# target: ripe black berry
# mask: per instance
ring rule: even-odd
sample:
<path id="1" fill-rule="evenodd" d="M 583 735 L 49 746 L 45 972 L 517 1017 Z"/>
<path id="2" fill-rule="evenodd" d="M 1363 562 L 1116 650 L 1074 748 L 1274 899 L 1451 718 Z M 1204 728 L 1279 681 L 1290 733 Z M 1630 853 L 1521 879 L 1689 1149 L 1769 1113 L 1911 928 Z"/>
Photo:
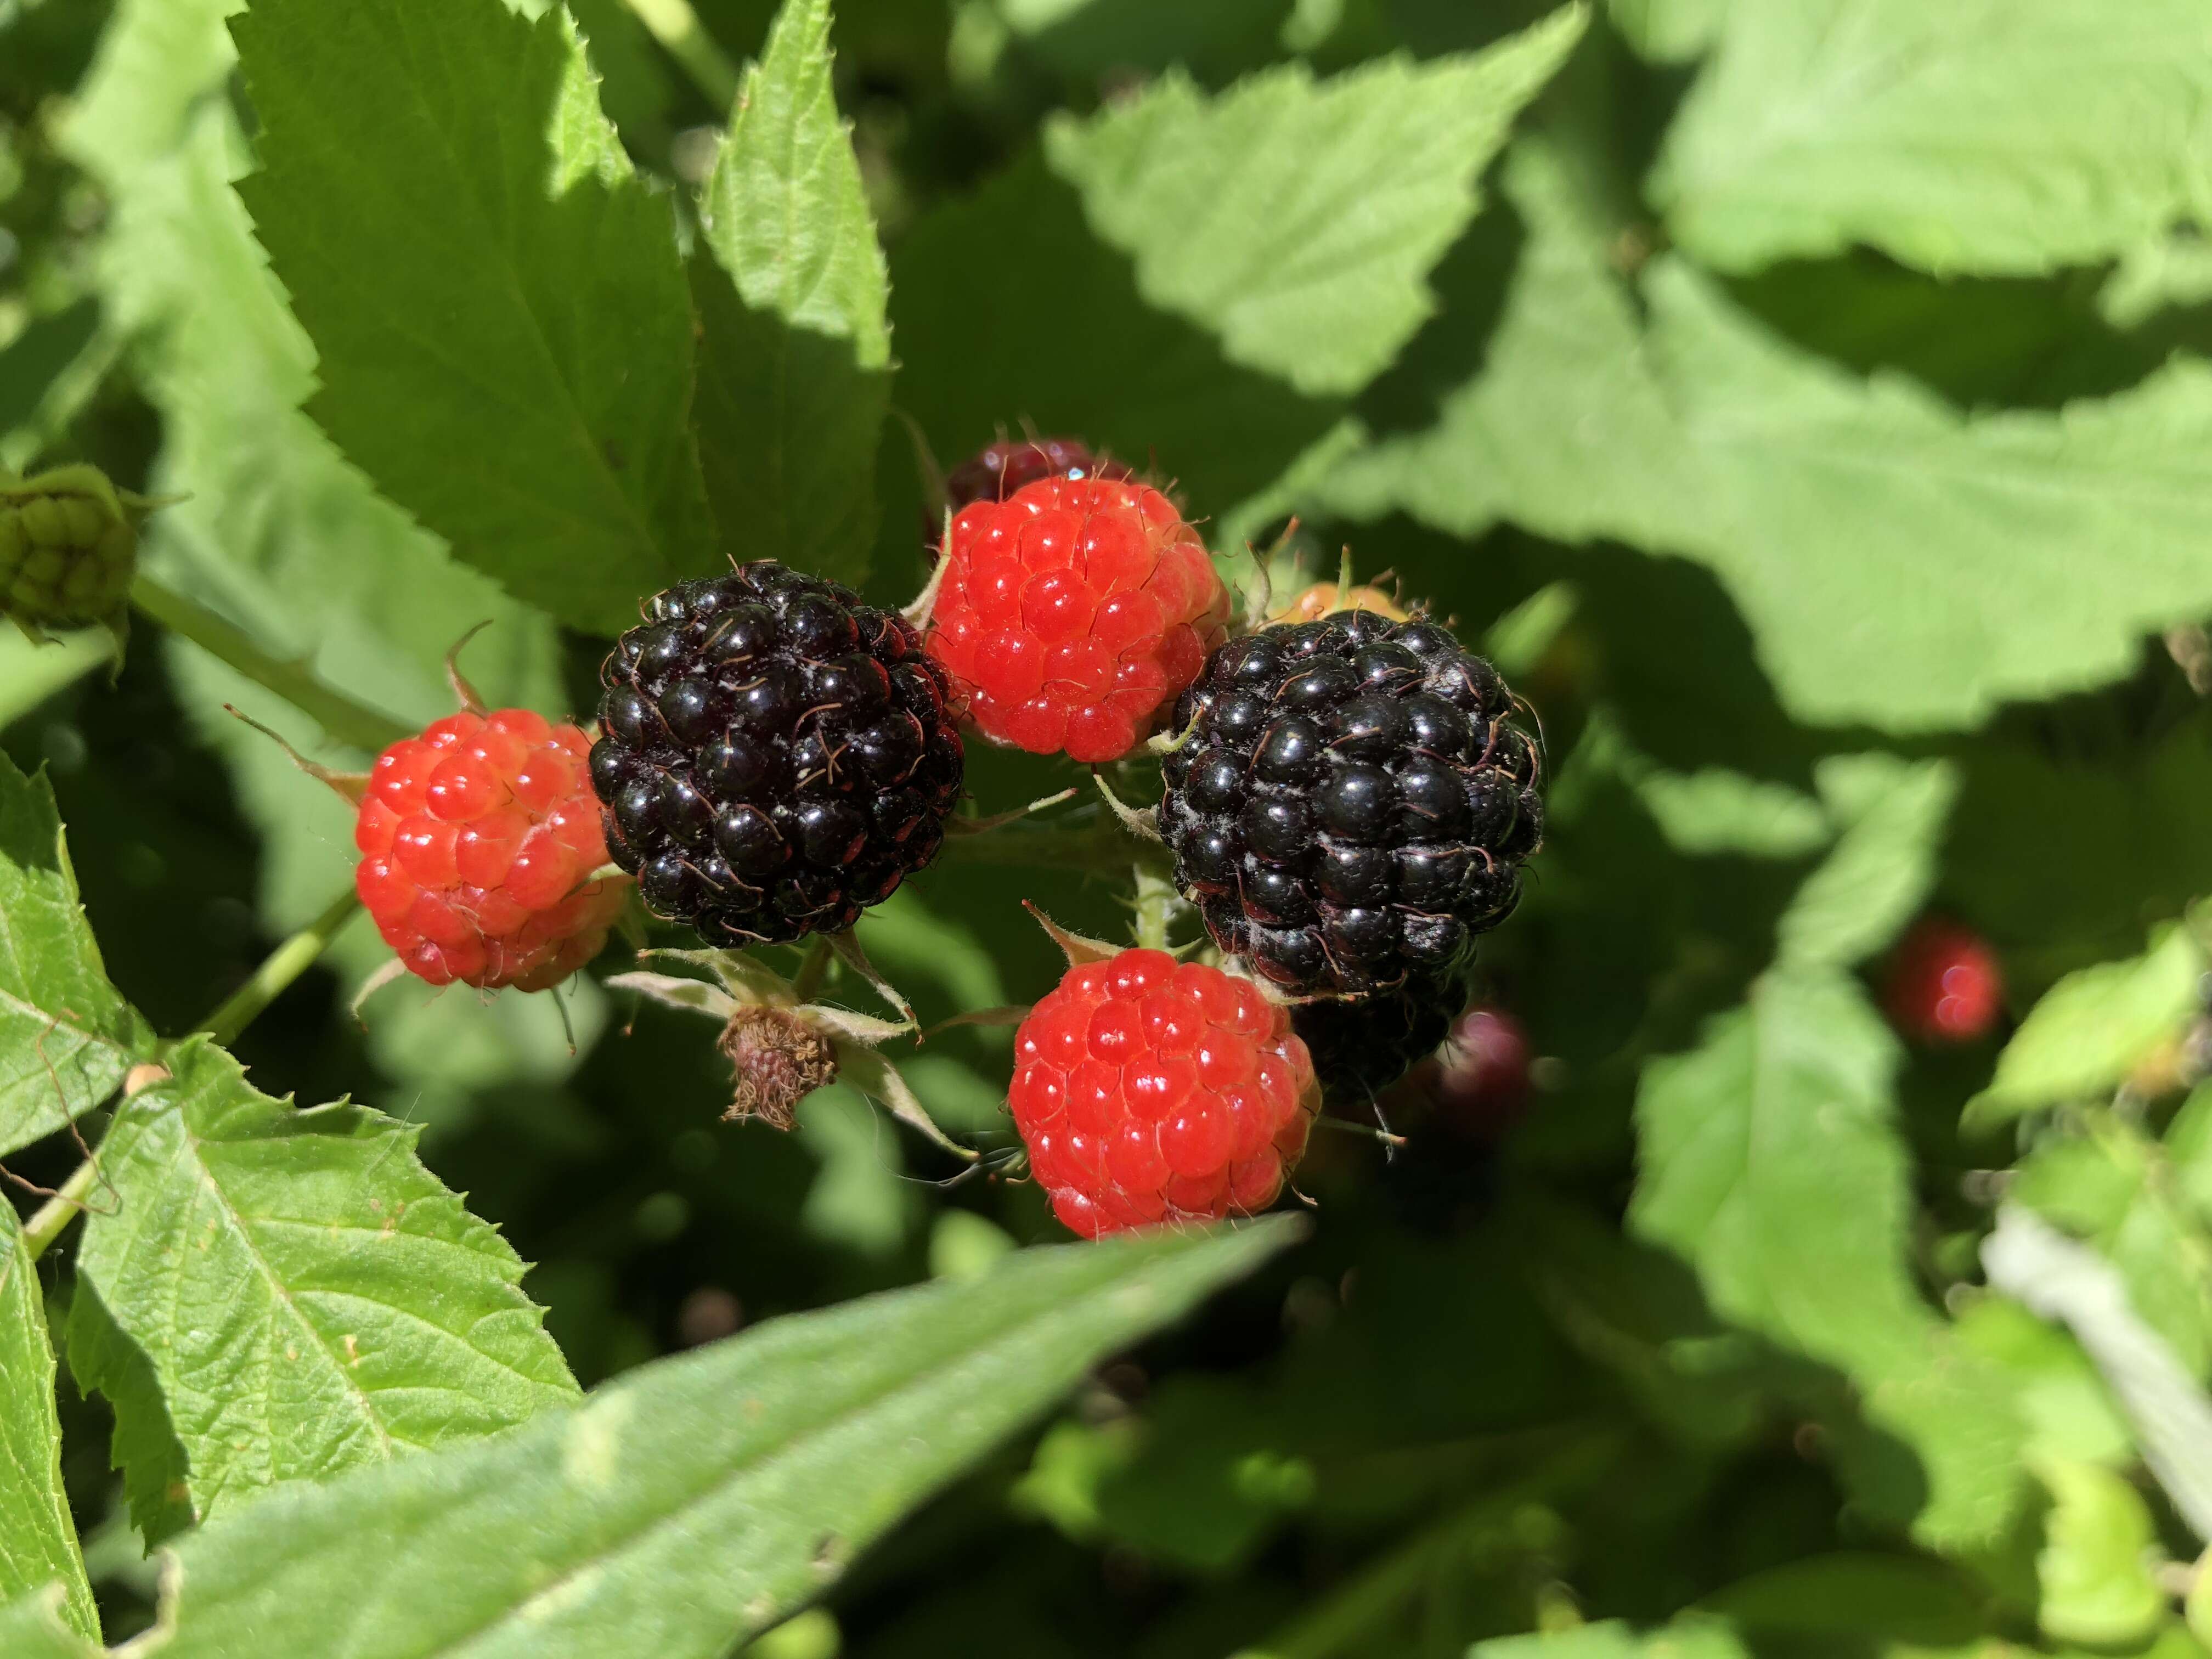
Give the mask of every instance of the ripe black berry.
<path id="1" fill-rule="evenodd" d="M 845 929 L 938 854 L 944 821 L 962 793 L 963 753 L 945 711 L 946 679 L 902 617 L 864 605 L 845 587 L 763 561 L 660 593 L 647 605 L 647 623 L 624 634 L 602 667 L 601 736 L 590 757 L 610 856 L 638 877 L 641 895 L 657 915 L 691 924 L 711 945 L 731 948 Z"/>
<path id="2" fill-rule="evenodd" d="M 1358 999 L 1328 998 L 1296 1005 L 1291 1014 L 1292 1029 L 1306 1042 L 1328 1105 L 1350 1116 L 1370 1116 L 1376 1097 L 1439 1047 L 1468 999 L 1466 985 L 1458 975 L 1415 975 L 1401 987 Z"/>
<path id="3" fill-rule="evenodd" d="M 1066 477 L 1127 480 L 1135 477 L 1134 470 L 1073 438 L 1047 437 L 1030 440 L 1000 440 L 951 471 L 945 479 L 946 501 L 951 514 L 978 501 L 1001 501 L 1030 484 L 1048 478 Z M 925 514 L 924 542 L 932 562 L 939 556 L 944 526 L 942 517 Z"/>
<path id="4" fill-rule="evenodd" d="M 1352 611 L 1267 629 L 1224 645 L 1177 704 L 1170 729 L 1190 735 L 1168 759 L 1160 827 L 1176 860 L 1177 883 L 1200 908 L 1216 943 L 1269 979 L 1300 993 L 1372 993 L 1455 973 L 1470 957 L 1474 937 L 1502 921 L 1518 901 L 1520 866 L 1541 840 L 1542 814 L 1535 747 L 1509 720 L 1514 700 L 1496 671 L 1435 623 Z"/>

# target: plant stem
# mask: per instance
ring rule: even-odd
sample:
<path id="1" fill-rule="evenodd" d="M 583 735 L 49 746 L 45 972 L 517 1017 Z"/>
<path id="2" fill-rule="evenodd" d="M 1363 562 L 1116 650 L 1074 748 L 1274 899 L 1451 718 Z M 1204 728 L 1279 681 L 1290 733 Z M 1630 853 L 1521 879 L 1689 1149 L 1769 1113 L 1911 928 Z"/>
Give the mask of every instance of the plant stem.
<path id="1" fill-rule="evenodd" d="M 629 0 L 629 9 L 690 78 L 713 107 L 726 115 L 733 108 L 739 88 L 739 75 L 736 67 L 702 23 L 689 0 Z"/>
<path id="2" fill-rule="evenodd" d="M 1173 882 L 1152 867 L 1139 862 L 1134 870 L 1136 896 L 1133 934 L 1137 945 L 1144 948 L 1164 951 L 1171 950 L 1170 930 L 1173 920 L 1184 906 Z"/>
<path id="3" fill-rule="evenodd" d="M 832 952 L 832 947 L 827 937 L 817 937 L 808 950 L 791 982 L 793 996 L 800 1003 L 811 1002 L 823 979 Z"/>
<path id="4" fill-rule="evenodd" d="M 209 1014 L 198 1028 L 222 1044 L 228 1043 L 313 963 L 359 905 L 357 895 L 350 886 L 310 925 L 286 939 L 263 962 L 246 984 Z M 98 1179 L 96 1157 L 88 1157 L 23 1226 L 22 1237 L 28 1260 L 36 1261 L 82 1207 L 82 1198 Z M 134 1071 L 133 1077 L 160 1080 L 167 1073 L 149 1065 Z M 144 1085 L 134 1080 L 125 1085 L 126 1099 Z"/>
<path id="5" fill-rule="evenodd" d="M 76 1170 L 56 1192 L 21 1227 L 21 1243 L 27 1261 L 36 1261 L 82 1208 L 82 1200 L 97 1180 L 97 1164 L 88 1158 Z"/>
<path id="6" fill-rule="evenodd" d="M 356 890 L 350 885 L 312 923 L 284 941 L 262 962 L 247 981 L 203 1020 L 198 1029 L 210 1035 L 217 1044 L 227 1045 L 317 960 L 360 903 Z"/>
<path id="7" fill-rule="evenodd" d="M 248 678 L 288 701 L 317 720 L 332 739 L 374 753 L 410 734 L 410 727 L 355 701 L 319 680 L 302 661 L 287 661 L 265 650 L 229 621 L 141 572 L 132 580 L 131 600 L 143 613 L 173 632 L 188 639 Z"/>

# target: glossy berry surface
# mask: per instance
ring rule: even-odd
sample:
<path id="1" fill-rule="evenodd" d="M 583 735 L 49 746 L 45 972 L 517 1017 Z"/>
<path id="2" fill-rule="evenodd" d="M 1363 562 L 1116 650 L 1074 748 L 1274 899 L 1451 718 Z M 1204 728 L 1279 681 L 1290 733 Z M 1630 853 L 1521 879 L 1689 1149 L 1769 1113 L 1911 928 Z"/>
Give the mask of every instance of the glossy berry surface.
<path id="1" fill-rule="evenodd" d="M 1177 694 L 1198 678 L 1208 652 L 1224 639 L 1231 601 L 1201 543 L 1165 496 L 1146 485 L 1113 479 L 1054 478 L 1026 486 L 1002 501 L 975 501 L 957 514 L 929 632 L 929 652 L 950 673 L 963 716 L 992 740 L 1038 754 L 1060 753 L 1094 765 L 1121 758 L 1152 732 Z"/>
<path id="2" fill-rule="evenodd" d="M 954 470 L 945 478 L 948 505 L 953 514 L 977 501 L 1000 502 L 1026 486 L 1048 479 L 1071 477 L 1126 480 L 1135 477 L 1133 469 L 1109 456 L 1094 451 L 1080 440 L 1066 437 L 1045 437 L 1030 440 L 1001 440 L 988 446 Z M 940 553 L 944 524 L 942 517 L 925 517 L 925 544 L 933 562 Z"/>
<path id="3" fill-rule="evenodd" d="M 2003 1006 L 2002 975 L 1993 950 L 1979 934 L 1960 925 L 1938 919 L 1927 919 L 1916 925 L 1900 945 L 1892 962 L 1883 999 L 1894 1023 L 1905 1035 L 1930 1044 L 1960 1044 L 1978 1041 L 1993 1030 Z"/>
<path id="4" fill-rule="evenodd" d="M 1016 1036 L 1016 1069 L 1008 1102 L 1037 1179 L 1063 1224 L 1086 1238 L 1151 1224 L 1249 1215 L 1270 1206 L 1304 1152 L 1319 1097 L 1311 1062 L 1284 1008 L 1270 1002 L 1255 985 L 1206 965 L 1177 963 L 1163 951 L 1131 950 L 1099 963 L 1074 967 L 1024 1019 Z"/>
<path id="5" fill-rule="evenodd" d="M 614 878 L 586 879 L 607 862 L 597 807 L 586 773 L 589 739 L 574 725 L 553 726 L 532 711 L 509 708 L 485 714 L 459 712 L 388 748 L 375 760 L 356 820 L 357 890 L 382 935 L 410 972 L 430 983 L 538 990 L 557 984 L 596 955 L 623 903 L 626 884 Z"/>
<path id="6" fill-rule="evenodd" d="M 1170 726 L 1188 738 L 1163 762 L 1167 788 L 1158 819 L 1182 890 L 1199 907 L 1217 945 L 1298 994 L 1370 993 L 1460 969 L 1471 957 L 1474 938 L 1506 918 L 1519 899 L 1521 865 L 1540 843 L 1543 818 L 1534 744 L 1511 723 L 1512 696 L 1495 671 L 1433 622 L 1395 623 L 1370 612 L 1348 612 L 1263 629 L 1224 646 L 1176 707 Z"/>
<path id="7" fill-rule="evenodd" d="M 1417 975 L 1401 986 L 1360 998 L 1329 998 L 1298 1004 L 1292 1011 L 1293 1028 L 1307 1044 L 1328 1104 L 1349 1116 L 1370 1116 L 1376 1097 L 1438 1048 L 1468 997 L 1457 975 Z"/>
<path id="8" fill-rule="evenodd" d="M 616 862 L 637 875 L 643 900 L 658 915 L 691 925 L 711 946 L 733 948 L 846 929 L 936 856 L 963 781 L 963 747 L 946 715 L 946 679 L 898 615 L 862 604 L 844 586 L 764 561 L 660 593 L 648 604 L 647 623 L 624 634 L 602 667 L 601 738 L 591 750 L 591 780 L 603 805 L 606 847 Z"/>
<path id="9" fill-rule="evenodd" d="M 1436 1055 L 1416 1066 L 1412 1079 L 1427 1106 L 1431 1123 L 1481 1146 L 1494 1146 L 1526 1116 L 1530 1089 L 1531 1043 L 1526 1029 L 1511 1013 L 1494 1007 L 1477 1007 L 1455 1022 Z"/>

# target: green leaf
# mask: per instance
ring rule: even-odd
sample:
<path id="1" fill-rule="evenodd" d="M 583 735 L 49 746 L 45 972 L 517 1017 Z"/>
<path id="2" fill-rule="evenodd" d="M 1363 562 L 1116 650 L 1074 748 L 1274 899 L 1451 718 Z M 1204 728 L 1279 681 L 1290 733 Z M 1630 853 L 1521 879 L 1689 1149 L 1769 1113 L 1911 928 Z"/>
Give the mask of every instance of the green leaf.
<path id="1" fill-rule="evenodd" d="M 100 1630 L 60 1472 L 61 1431 L 54 1399 L 55 1364 L 36 1266 L 25 1253 L 13 1206 L 0 1202 L 0 1604 L 57 1587 L 60 1620 L 79 1635 L 96 1638 Z M 18 1650 L 14 1644 L 0 1639 L 0 1650 L 13 1656 Z M 0 1613 L 0 1637 L 6 1632 L 6 1615 Z"/>
<path id="2" fill-rule="evenodd" d="M 1080 124 L 1063 117 L 1047 128 L 1046 149 L 1054 171 L 1082 189 L 1088 217 L 1102 238 L 1134 258 L 1139 289 L 1149 301 L 1216 331 L 1230 361 L 1273 374 L 1310 395 L 1354 392 L 1383 368 L 1436 307 L 1425 276 L 1477 212 L 1476 177 L 1503 143 L 1515 117 L 1559 67 L 1586 26 L 1587 10 L 1576 3 L 1490 52 L 1419 64 L 1386 59 L 1318 84 L 1302 63 L 1267 70 L 1212 99 L 1178 73 L 1164 76 L 1139 98 Z"/>
<path id="3" fill-rule="evenodd" d="M 117 1328 L 149 1361 L 172 1430 L 187 1460 L 190 1508 L 203 1518 L 283 1480 L 312 1478 L 505 1429 L 575 1394 L 565 1365 L 520 1285 L 524 1264 L 417 1161 L 414 1130 L 364 1109 L 338 1103 L 303 1111 L 258 1093 L 222 1050 L 193 1042 L 171 1054 L 173 1079 L 138 1093 L 118 1115 L 101 1150 L 101 1169 L 117 1201 L 87 1216 L 79 1275 Z"/>
<path id="4" fill-rule="evenodd" d="M 287 1659 L 301 1652 L 419 1659 L 467 1650 L 563 1659 L 649 1651 L 657 1659 L 714 1659 L 814 1597 L 894 1521 L 1061 1395 L 1097 1361 L 1184 1312 L 1293 1238 L 1297 1224 L 1279 1219 L 1244 1228 L 1022 1252 L 977 1282 L 913 1289 L 784 1320 L 693 1355 L 641 1367 L 584 1404 L 489 1442 L 273 1496 L 182 1541 L 179 1631 L 164 1659 Z M 375 1540 L 378 1571 L 364 1585 L 362 1540 Z"/>
<path id="5" fill-rule="evenodd" d="M 1492 1638 L 1477 1642 L 1468 1650 L 1468 1659 L 1744 1659 L 1749 1649 L 1724 1621 L 1692 1614 L 1642 1635 L 1620 1620 L 1607 1620 L 1545 1632 Z"/>
<path id="6" fill-rule="evenodd" d="M 103 1659 L 106 1652 L 94 1640 L 88 1640 L 69 1620 L 70 1613 L 59 1585 L 45 1591 L 0 1606 L 0 1650 L 13 1659 Z"/>
<path id="7" fill-rule="evenodd" d="M 2103 260 L 2203 212 L 2212 185 L 2202 163 L 2212 76 L 2202 9 L 2191 0 L 2136 0 L 2118 9 L 2069 0 L 1960 0 L 1935 7 L 1911 0 L 1794 0 L 1794 3 L 1729 5 L 1714 57 L 1672 125 L 1650 186 L 1675 240 L 1708 264 L 1740 270 L 1784 258 L 1828 256 L 1859 241 L 1936 271 L 2036 274 Z"/>
<path id="8" fill-rule="evenodd" d="M 2135 1648 L 2152 1635 L 2166 1613 L 2166 1596 L 2152 1571 L 2155 1529 L 2140 1493 L 2120 1474 L 2093 1464 L 2051 1461 L 2036 1471 L 2053 1499 L 2036 1566 L 2040 1593 L 2037 1620 L 2045 1634 L 2057 1642 L 2111 1649 Z"/>
<path id="9" fill-rule="evenodd" d="M 2173 926 L 2161 931 L 2145 956 L 2079 971 L 2061 981 L 2033 1008 L 2001 1053 L 1992 1083 L 1967 1103 L 1969 1125 L 1986 1127 L 2035 1109 L 2107 1094 L 2160 1045 L 2177 1036 L 2197 1006 L 2198 986 L 2207 967 L 2203 952 L 2186 927 Z"/>
<path id="10" fill-rule="evenodd" d="M 1869 1506 L 1934 1544 L 1990 1541 L 2001 1532 L 2016 1505 L 2019 1424 L 1998 1371 L 1966 1350 L 1916 1292 L 1909 1273 L 1906 1163 L 1891 1099 L 1897 1045 L 1854 984 L 1833 971 L 1798 965 L 1773 970 L 1754 984 L 1749 1005 L 1712 1023 L 1697 1050 L 1648 1066 L 1638 1097 L 1641 1174 L 1629 1221 L 1637 1235 L 1673 1249 L 1694 1267 L 1715 1312 L 1798 1353 L 1840 1369 L 1858 1386 L 1868 1422 L 1909 1445 L 1922 1466 L 1917 1476 L 1883 1467 L 1864 1449 L 1844 1466 Z"/>
<path id="11" fill-rule="evenodd" d="M 333 12 L 311 0 L 264 0 L 234 24 L 246 82 L 259 119 L 262 170 L 239 187 L 320 361 L 311 412 L 386 493 L 510 591 L 576 627 L 611 633 L 635 619 L 638 597 L 717 561 L 688 413 L 692 393 L 692 317 L 668 208 L 634 178 L 603 115 L 569 20 L 556 8 L 532 25 L 493 0 L 371 0 Z"/>
<path id="12" fill-rule="evenodd" d="M 694 257 L 690 276 L 702 327 L 697 416 L 700 450 L 713 502 L 724 524 L 743 527 L 746 557 L 769 556 L 855 582 L 864 576 L 875 532 L 874 465 L 889 390 L 888 280 L 855 155 L 833 96 L 830 0 L 788 0 L 744 87 L 702 204 L 702 240 L 711 258 Z"/>
<path id="13" fill-rule="evenodd" d="M 1933 883 L 1942 830 L 1958 789 L 1955 769 L 1942 761 L 1911 763 L 1883 753 L 1830 757 L 1818 764 L 1814 781 L 1840 833 L 1833 852 L 1803 883 L 1778 926 L 1779 952 L 1785 961 L 1827 967 L 1850 967 L 1886 946 L 1919 908 Z"/>
<path id="14" fill-rule="evenodd" d="M 2135 1458 L 2130 1429 L 2091 1361 L 2069 1331 L 2039 1319 L 2014 1301 L 1994 1296 L 1973 1299 L 1960 1312 L 1955 1322 L 1961 1341 L 2003 1367 L 2014 1379 L 2014 1393 L 2029 1431 L 2022 1449 L 2027 1459 L 2051 1458 L 2124 1466 Z"/>
<path id="15" fill-rule="evenodd" d="M 2212 1239 L 2186 1200 L 2181 1179 L 2160 1146 L 2111 1115 L 2101 1115 L 2083 1135 L 2045 1140 L 2016 1170 L 2009 1198 L 2095 1245 L 2122 1276 L 2131 1307 L 2168 1344 L 2191 1373 L 2201 1377 L 2212 1367 Z"/>
<path id="16" fill-rule="evenodd" d="M 2195 556 L 2212 528 L 2212 365 L 2179 359 L 2127 392 L 2059 412 L 1961 414 L 1907 381 L 1850 375 L 1770 336 L 1680 258 L 1654 261 L 1643 283 L 1650 329 L 1607 262 L 1619 234 L 1558 152 L 1526 140 L 1508 158 L 1505 188 L 1528 228 L 1498 322 L 1473 377 L 1397 399 L 1436 410 L 1370 409 L 1367 424 L 1382 435 L 1346 461 L 1316 493 L 1323 505 L 1365 519 L 1401 507 L 1454 534 L 1473 535 L 1502 517 L 1559 540 L 1613 539 L 1705 563 L 1736 602 L 1782 702 L 1801 721 L 1916 732 L 1978 724 L 2006 699 L 2047 696 L 2132 671 L 2145 632 L 2212 611 L 2212 562 Z M 1416 378 L 1461 358 L 1417 341 L 1407 356 Z M 2078 580 L 2091 561 L 2100 580 Z"/>
<path id="17" fill-rule="evenodd" d="M 1804 858 L 1828 845 L 1834 829 L 1816 799 L 1788 786 L 1723 768 L 1704 768 L 1690 774 L 1653 769 L 1632 779 L 1638 796 L 1676 850 L 1688 856 L 1736 855 L 1777 860 Z"/>
<path id="18" fill-rule="evenodd" d="M 131 1065 L 151 1053 L 155 1040 L 143 1021 L 108 981 L 97 943 L 84 916 L 52 789 L 43 776 L 29 779 L 0 755 L 0 1154 L 29 1145 L 102 1103 L 119 1086 Z"/>
<path id="19" fill-rule="evenodd" d="M 1741 1630 L 1766 1638 L 1881 1634 L 1886 1640 L 1922 1649 L 1955 1648 L 1971 1643 L 1984 1628 L 1978 1593 L 1956 1572 L 1923 1558 L 1838 1551 L 1802 1559 L 1735 1582 L 1699 1601 L 1698 1609 L 1725 1619 Z"/>

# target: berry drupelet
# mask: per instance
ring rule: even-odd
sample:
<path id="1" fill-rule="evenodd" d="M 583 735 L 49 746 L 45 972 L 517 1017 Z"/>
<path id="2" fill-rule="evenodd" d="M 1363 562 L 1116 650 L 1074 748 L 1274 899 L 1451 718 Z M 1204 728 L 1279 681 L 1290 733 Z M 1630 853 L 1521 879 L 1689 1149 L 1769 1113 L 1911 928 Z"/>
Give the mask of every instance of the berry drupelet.
<path id="1" fill-rule="evenodd" d="M 1072 437 L 1046 437 L 1027 440 L 1001 440 L 988 446 L 947 475 L 945 484 L 948 508 L 954 514 L 977 501 L 1000 502 L 1030 484 L 1056 477 L 1092 477 L 1126 481 L 1136 477 L 1132 468 Z M 940 554 L 945 520 L 925 514 L 924 540 L 928 556 L 933 562 Z"/>
<path id="2" fill-rule="evenodd" d="M 957 515 L 930 623 L 929 651 L 949 671 L 961 710 L 979 732 L 999 744 L 1097 765 L 1121 758 L 1153 730 L 1167 705 L 1199 675 L 1208 651 L 1226 637 L 1230 599 L 1200 541 L 1164 495 L 1143 484 L 1108 479 L 1051 478 L 1021 489 L 1006 501 L 972 502 Z"/>
<path id="3" fill-rule="evenodd" d="M 1273 1203 L 1304 1152 L 1319 1099 L 1311 1062 L 1284 1008 L 1270 1001 L 1253 982 L 1153 950 L 1132 950 L 1073 968 L 1024 1020 L 1016 1035 L 1016 1070 L 1008 1101 L 1036 1178 L 1050 1195 L 1056 1215 L 1074 1232 L 1091 1237 L 1137 1225 L 1254 1213 Z"/>
<path id="4" fill-rule="evenodd" d="M 1372 1111 L 1376 1097 L 1438 1048 L 1468 999 L 1468 990 L 1458 975 L 1410 976 L 1404 985 L 1358 998 L 1322 998 L 1297 1005 L 1292 1011 L 1292 1027 L 1307 1044 L 1328 1104 L 1345 1115 L 1364 1116 Z"/>
<path id="5" fill-rule="evenodd" d="M 1973 930 L 1944 919 L 1929 917 L 1917 923 L 1897 947 L 1884 988 L 1884 1002 L 1897 1028 L 1917 1042 L 1935 1045 L 1968 1044 L 1986 1036 L 1996 1024 L 2003 1006 L 2002 969 L 1987 940 Z"/>
<path id="6" fill-rule="evenodd" d="M 763 561 L 665 592 L 648 603 L 647 624 L 625 633 L 603 666 L 602 737 L 591 751 L 591 779 L 605 809 L 605 842 L 615 862 L 636 873 L 644 901 L 659 916 L 691 924 L 709 945 L 727 949 L 844 930 L 935 857 L 963 781 L 963 750 L 946 714 L 947 684 L 912 627 L 897 615 L 865 605 L 842 586 Z"/>
<path id="7" fill-rule="evenodd" d="M 598 953 L 623 903 L 626 884 L 613 878 L 587 879 L 607 861 L 598 812 L 585 773 L 588 738 L 574 725 L 553 726 L 531 710 L 457 713 L 384 750 L 372 769 L 356 817 L 357 890 L 382 935 L 410 972 L 430 983 L 539 990 L 558 983 Z"/>
<path id="8" fill-rule="evenodd" d="M 1498 673 L 1433 621 L 1398 622 L 1358 611 L 1264 629 L 1224 646 L 1176 705 L 1171 726 L 1185 740 L 1167 759 L 1160 829 L 1175 857 L 1178 884 L 1199 908 L 1215 943 L 1268 979 L 1301 994 L 1367 994 L 1463 968 L 1476 935 L 1501 922 L 1518 902 L 1521 864 L 1540 843 L 1543 817 L 1535 745 L 1508 720 L 1514 701 Z"/>

